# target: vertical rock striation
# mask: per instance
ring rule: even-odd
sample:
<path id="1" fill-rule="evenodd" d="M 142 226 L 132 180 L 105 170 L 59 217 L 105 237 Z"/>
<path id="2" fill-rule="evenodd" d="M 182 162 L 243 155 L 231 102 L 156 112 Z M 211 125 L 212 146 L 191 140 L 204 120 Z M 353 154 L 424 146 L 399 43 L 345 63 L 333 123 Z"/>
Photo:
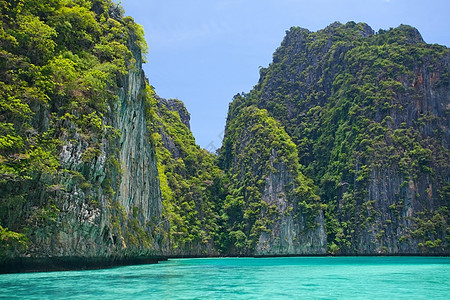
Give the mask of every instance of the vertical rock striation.
<path id="1" fill-rule="evenodd" d="M 115 259 L 120 260 L 126 257 L 153 256 L 162 255 L 167 251 L 162 240 L 162 233 L 167 229 L 161 221 L 162 207 L 155 150 L 152 145 L 147 125 L 146 81 L 141 66 L 141 53 L 137 46 L 132 49 L 136 64 L 134 68 L 120 79 L 123 84 L 118 93 L 118 98 L 110 108 L 103 121 L 108 126 L 99 137 L 101 143 L 98 149 L 92 148 L 85 138 L 76 134 L 70 138 L 64 135 L 59 137 L 63 145 L 59 156 L 62 168 L 66 170 L 60 177 L 60 182 L 52 193 L 46 190 L 40 191 L 40 198 L 52 197 L 55 216 L 51 222 L 37 227 L 31 238 L 31 246 L 28 250 L 30 257 L 68 257 L 95 258 L 106 260 Z M 95 157 L 87 156 L 90 151 L 95 151 Z"/>
<path id="2" fill-rule="evenodd" d="M 30 101 L 25 98 L 21 106 L 27 108 L 23 116 L 24 124 L 20 124 L 16 116 L 2 111 L 1 126 L 11 126 L 17 134 L 17 139 L 26 141 L 9 154 L 1 149 L 0 196 L 1 218 L 0 263 L 7 270 L 78 268 L 88 268 L 130 263 L 148 262 L 169 253 L 167 237 L 169 226 L 162 218 L 162 203 L 155 147 L 151 137 L 152 89 L 148 84 L 142 69 L 142 50 L 145 44 L 140 28 L 131 18 L 123 16 L 118 6 L 107 0 L 93 3 L 69 4 L 53 2 L 47 7 L 36 7 L 30 2 L 8 22 L 13 35 L 16 24 L 22 22 L 21 12 L 32 19 L 34 14 L 46 15 L 45 22 L 35 19 L 36 25 L 55 33 L 52 37 L 59 42 L 58 47 L 50 50 L 45 58 L 39 57 L 42 51 L 22 53 L 20 47 L 6 47 L 2 59 L 16 57 L 17 61 L 28 61 L 31 69 L 39 74 L 24 84 L 13 78 L 8 84 L 16 89 L 21 84 L 30 85 L 41 99 Z M 60 21 L 73 26 L 73 39 L 67 39 Z M 1 72 L 7 74 L 15 64 L 2 64 Z M 76 23 L 77 19 L 84 19 L 86 23 Z M 51 39 L 48 44 L 57 46 Z M 89 33 L 91 38 L 83 40 Z"/>
<path id="3" fill-rule="evenodd" d="M 220 163 L 230 178 L 229 195 L 225 198 L 223 215 L 227 237 L 225 243 L 227 250 L 236 255 L 256 255 L 260 256 L 275 255 L 326 254 L 326 237 L 324 229 L 323 215 L 312 181 L 304 176 L 300 170 L 296 147 L 278 122 L 269 116 L 266 110 L 261 110 L 253 106 L 249 106 L 237 112 L 230 112 L 236 117 L 228 118 L 223 148 L 220 150 L 219 159 Z"/>
<path id="4" fill-rule="evenodd" d="M 4 271 L 87 268 L 152 261 L 162 256 L 207 256 L 230 255 L 259 256 L 336 254 L 341 255 L 408 254 L 421 255 L 449 255 L 448 211 L 450 195 L 450 53 L 447 47 L 426 44 L 416 29 L 405 25 L 376 33 L 365 23 L 335 23 L 317 32 L 294 27 L 290 29 L 268 68 L 262 68 L 259 82 L 250 93 L 235 96 L 229 108 L 223 145 L 216 156 L 198 147 L 190 129 L 190 115 L 180 100 L 158 98 L 148 83 L 142 68 L 143 32 L 131 18 L 123 16 L 119 7 L 109 0 L 76 2 L 57 1 L 39 7 L 32 1 L 0 8 L 11 16 L 0 15 L 2 39 L 0 62 L 0 265 Z M 27 24 L 43 33 L 38 40 Z"/>
<path id="5" fill-rule="evenodd" d="M 367 24 L 350 22 L 346 24 L 335 23 L 317 32 L 294 27 L 290 29 L 281 45 L 274 54 L 273 63 L 267 68 L 262 68 L 259 82 L 249 94 L 237 95 L 230 106 L 229 118 L 234 119 L 245 107 L 254 106 L 267 110 L 269 115 L 280 122 L 296 146 L 303 173 L 314 180 L 319 189 L 322 203 L 326 206 L 324 224 L 327 233 L 328 251 L 337 254 L 448 254 L 448 213 L 450 160 L 449 141 L 449 51 L 446 47 L 426 44 L 416 29 L 405 25 L 387 31 L 381 30 L 376 34 Z"/>

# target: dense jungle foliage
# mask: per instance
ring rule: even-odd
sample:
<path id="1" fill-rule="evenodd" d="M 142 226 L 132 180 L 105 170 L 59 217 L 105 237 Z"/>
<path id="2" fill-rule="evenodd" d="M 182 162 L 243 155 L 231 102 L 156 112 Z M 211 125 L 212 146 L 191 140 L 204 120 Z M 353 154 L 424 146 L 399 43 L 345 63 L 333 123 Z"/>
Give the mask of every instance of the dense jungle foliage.
<path id="1" fill-rule="evenodd" d="M 221 209 L 224 196 L 226 192 L 224 174 L 215 163 L 213 155 L 198 146 L 187 124 L 181 120 L 180 115 L 189 116 L 189 114 L 181 101 L 173 99 L 167 100 L 156 97 L 152 98 L 154 110 L 152 119 L 154 124 L 152 139 L 155 144 L 158 161 L 158 167 L 163 204 L 163 218 L 170 223 L 170 243 L 175 253 L 182 253 L 197 252 L 201 254 L 215 253 L 215 246 L 220 230 L 220 218 L 218 214 Z"/>
<path id="2" fill-rule="evenodd" d="M 448 131 L 449 105 L 449 49 L 443 46 L 425 44 L 417 30 L 405 25 L 375 34 L 366 24 L 350 22 L 344 25 L 336 22 L 318 33 L 295 27 L 290 29 L 281 45 L 274 54 L 272 64 L 260 71 L 260 81 L 250 93 L 236 96 L 230 107 L 229 118 L 237 118 L 236 113 L 248 107 L 255 106 L 268 111 L 269 115 L 281 123 L 297 147 L 302 172 L 314 180 L 314 184 L 320 188 L 321 201 L 326 205 L 326 225 L 330 252 L 358 253 L 361 249 L 361 235 L 375 235 L 377 240 L 400 239 L 404 244 L 417 237 L 419 241 L 418 246 L 432 251 L 448 249 L 448 217 L 450 156 Z M 415 203 L 418 215 L 406 215 L 408 225 L 400 223 L 405 206 L 412 206 L 411 201 Z M 221 155 L 227 154 L 226 143 Z M 384 187 L 375 187 L 382 180 Z M 393 250 L 381 247 L 383 252 Z M 370 228 L 370 234 L 365 229 Z"/>
<path id="3" fill-rule="evenodd" d="M 302 234 L 319 227 L 325 228 L 329 252 L 334 254 L 447 253 L 449 240 L 448 211 L 450 196 L 450 147 L 449 123 L 450 53 L 447 47 L 426 44 L 416 29 L 405 25 L 376 33 L 366 24 L 350 22 L 346 24 L 335 23 L 317 33 L 295 27 L 290 29 L 269 66 L 261 69 L 259 82 L 249 93 L 236 95 L 230 105 L 223 145 L 216 156 L 197 146 L 186 119 L 189 114 L 181 101 L 160 99 L 147 82 L 139 96 L 144 102 L 149 145 L 156 156 L 159 181 L 158 195 L 162 200 L 162 224 L 145 224 L 152 232 L 145 231 L 139 222 L 141 209 L 134 206 L 131 218 L 120 204 L 107 202 L 106 207 L 112 211 L 111 228 L 120 237 L 127 235 L 132 244 L 143 244 L 149 249 L 156 236 L 167 235 L 159 240 L 161 249 L 167 247 L 170 255 L 252 255 L 263 233 L 286 230 L 283 217 L 290 216 L 294 227 Z M 143 31 L 113 0 L 0 0 L 0 258 L 11 249 L 25 249 L 31 236 L 45 225 L 56 223 L 62 208 L 63 192 L 71 194 L 74 186 L 83 194 L 87 211 L 100 211 L 99 194 L 111 200 L 117 186 L 116 176 L 123 171 L 116 154 L 122 132 L 112 125 L 120 110 L 117 102 L 126 74 L 133 72 L 147 50 Z M 106 158 L 106 174 L 95 174 L 95 162 L 108 151 Z M 81 163 L 77 168 L 65 164 L 65 157 L 78 152 Z M 273 184 L 283 184 L 281 195 L 273 195 Z M 129 223 L 129 233 L 121 232 L 121 223 Z"/>
<path id="4" fill-rule="evenodd" d="M 288 194 L 286 198 L 289 207 L 285 214 L 307 212 L 310 217 L 314 217 L 317 213 L 319 208 L 319 198 L 316 194 L 316 188 L 313 184 L 312 180 L 305 177 L 300 170 L 300 166 L 297 154 L 297 148 L 279 122 L 272 118 L 265 109 L 261 110 L 254 106 L 247 106 L 236 112 L 234 117 L 229 119 L 222 149 L 218 158 L 219 165 L 225 170 L 229 177 L 228 194 L 224 202 L 222 216 L 223 220 L 226 225 L 222 234 L 222 249 L 236 253 L 249 255 L 253 252 L 262 232 L 271 232 L 271 225 L 280 219 L 281 210 L 279 204 L 269 203 L 263 196 L 268 187 L 266 180 L 271 174 L 280 174 L 282 183 L 286 188 Z M 286 195 L 275 195 L 284 197 Z"/>
<path id="5" fill-rule="evenodd" d="M 60 153 L 65 141 L 87 149 L 82 155 L 82 161 L 89 165 L 99 155 L 103 136 L 115 139 L 120 133 L 110 126 L 111 112 L 117 97 L 121 77 L 134 67 L 135 62 L 128 43 L 132 40 L 143 52 L 147 50 L 142 28 L 129 17 L 124 17 L 122 8 L 110 0 L 12 0 L 1 0 L 0 5 L 0 210 L 1 247 L 5 248 L 15 244 L 26 245 L 27 236 L 44 224 L 55 221 L 60 209 L 55 205 L 53 197 L 57 192 L 67 188 L 60 178 L 71 177 L 88 193 L 92 185 L 87 175 L 61 166 Z M 111 157 L 111 169 L 118 169 L 117 162 Z M 103 190 L 113 192 L 111 187 L 106 184 Z M 93 198 L 91 203 L 94 207 L 98 199 Z"/>

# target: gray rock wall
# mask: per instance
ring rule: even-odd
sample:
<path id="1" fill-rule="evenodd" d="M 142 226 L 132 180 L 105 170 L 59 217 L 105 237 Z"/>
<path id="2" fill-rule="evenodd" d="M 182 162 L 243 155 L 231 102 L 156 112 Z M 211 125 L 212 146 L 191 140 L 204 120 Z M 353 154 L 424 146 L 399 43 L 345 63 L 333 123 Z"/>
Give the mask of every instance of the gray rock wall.
<path id="1" fill-rule="evenodd" d="M 279 217 L 270 228 L 270 232 L 262 232 L 259 238 L 254 255 L 262 256 L 269 255 L 311 255 L 326 254 L 326 236 L 324 226 L 324 220 L 322 211 L 314 218 L 315 228 L 308 228 L 307 220 L 307 216 L 298 205 L 298 199 L 293 199 L 288 195 L 292 192 L 287 187 L 292 185 L 293 178 L 283 163 L 272 165 L 277 169 L 277 173 L 271 172 L 266 179 L 262 200 L 266 202 L 269 206 L 275 205 L 279 213 Z"/>
<path id="2" fill-rule="evenodd" d="M 59 177 L 61 181 L 54 185 L 52 191 L 46 190 L 40 191 L 40 197 L 47 202 L 51 198 L 49 210 L 53 210 L 52 220 L 38 220 L 31 237 L 30 246 L 25 255 L 32 258 L 53 257 L 66 257 L 95 258 L 97 262 L 136 257 L 159 256 L 169 253 L 164 238 L 168 225 L 162 221 L 162 207 L 156 158 L 147 127 L 146 109 L 149 104 L 145 97 L 146 80 L 141 67 L 141 53 L 137 47 L 132 47 L 136 65 L 129 73 L 121 78 L 122 87 L 119 88 L 118 99 L 109 106 L 108 113 L 103 116 L 105 127 L 100 135 L 100 141 L 95 137 L 89 138 L 78 133 L 60 135 L 62 145 L 60 155 L 61 167 L 66 170 Z M 88 152 L 94 152 L 93 156 L 88 156 Z M 66 123 L 65 127 L 75 127 Z"/>

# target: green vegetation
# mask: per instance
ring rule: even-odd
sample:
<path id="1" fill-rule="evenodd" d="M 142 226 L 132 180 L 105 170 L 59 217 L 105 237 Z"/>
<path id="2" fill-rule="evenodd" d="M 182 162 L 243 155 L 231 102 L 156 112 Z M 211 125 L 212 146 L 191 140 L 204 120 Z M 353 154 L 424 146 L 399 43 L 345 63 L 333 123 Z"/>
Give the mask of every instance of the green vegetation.
<path id="1" fill-rule="evenodd" d="M 7 253 L 13 249 L 20 249 L 22 250 L 27 248 L 27 239 L 25 235 L 20 233 L 14 232 L 7 229 L 9 228 L 3 228 L 0 224 L 0 260 L 1 260 L 5 257 L 11 253 Z"/>
<path id="2" fill-rule="evenodd" d="M 160 186 L 146 187 L 157 191 L 144 200 L 159 203 L 159 191 L 162 198 L 162 216 L 146 219 L 142 208 L 117 201 L 121 175 L 131 166 L 122 166 L 119 160 L 122 134 L 115 126 L 116 119 L 129 103 L 118 103 L 119 96 L 128 93 L 127 73 L 141 76 L 140 64 L 147 49 L 142 28 L 129 17 L 124 17 L 122 8 L 111 0 L 0 0 L 0 259 L 37 250 L 30 242 L 63 230 L 51 230 L 71 227 L 60 215 L 72 213 L 74 202 L 84 214 L 106 214 L 111 224 L 102 228 L 100 242 L 120 249 L 170 249 L 173 254 L 210 255 L 217 254 L 252 255 L 262 241 L 277 240 L 285 228 L 291 246 L 303 237 L 324 239 L 326 231 L 329 252 L 335 254 L 406 252 L 440 253 L 448 251 L 449 233 L 448 220 L 450 159 L 448 129 L 449 50 L 442 46 L 425 44 L 416 29 L 405 25 L 375 34 L 366 24 L 350 22 L 344 25 L 337 23 L 317 32 L 294 27 L 290 29 L 268 68 L 261 68 L 261 80 L 250 93 L 235 96 L 229 110 L 224 143 L 217 156 L 197 146 L 186 120 L 189 114 L 181 101 L 160 99 L 142 77 L 137 100 L 143 100 L 148 132 L 144 135 L 156 157 Z"/>
<path id="3" fill-rule="evenodd" d="M 139 51 L 146 51 L 142 28 L 129 17 L 123 17 L 122 8 L 110 0 L 52 0 L 10 1 L 0 0 L 0 207 L 1 241 L 16 239 L 22 244 L 27 240 L 21 237 L 23 233 L 31 234 L 35 226 L 43 227 L 55 221 L 63 204 L 55 201 L 60 193 L 75 188 L 69 184 L 70 180 L 92 198 L 98 197 L 93 190 L 102 188 L 108 193 L 113 193 L 112 180 L 104 181 L 101 185 L 89 176 L 89 165 L 97 160 L 105 146 L 104 135 L 112 142 L 119 134 L 111 125 L 111 109 L 116 101 L 121 77 L 135 67 L 136 58 L 132 54 L 130 43 L 134 43 Z M 61 158 L 60 154 L 63 147 L 82 149 L 81 166 L 71 170 L 75 166 Z M 112 156 L 109 162 L 111 172 L 116 172 L 119 166 Z"/>
<path id="4" fill-rule="evenodd" d="M 268 188 L 267 181 L 270 176 L 278 176 L 287 194 L 287 202 L 288 208 L 284 213 L 288 215 L 293 214 L 298 216 L 306 212 L 308 218 L 308 226 L 315 227 L 314 218 L 319 212 L 319 198 L 315 193 L 316 189 L 311 180 L 305 177 L 300 171 L 296 146 L 278 122 L 270 116 L 266 110 L 261 110 L 253 106 L 248 106 L 239 111 L 236 116 L 227 122 L 226 135 L 222 149 L 219 156 L 219 164 L 226 172 L 229 177 L 228 194 L 224 202 L 221 213 L 223 221 L 223 230 L 221 234 L 221 249 L 230 251 L 239 254 L 252 254 L 262 232 L 271 232 L 272 225 L 279 221 L 282 213 L 280 204 L 272 203 L 263 197 L 269 198 L 274 196 L 284 198 L 285 195 L 270 195 L 271 192 L 264 191 Z M 239 101 L 236 97 L 234 101 Z"/>
<path id="5" fill-rule="evenodd" d="M 402 203 L 411 197 L 421 203 L 414 209 L 415 213 L 411 220 L 420 227 L 421 212 L 425 208 L 435 212 L 448 203 L 447 191 L 450 166 L 449 162 L 448 135 L 444 133 L 448 118 L 448 99 L 446 95 L 448 67 L 444 62 L 449 53 L 447 47 L 425 44 L 416 29 L 405 25 L 375 34 L 366 24 L 350 22 L 344 25 L 337 23 L 317 32 L 293 27 L 287 34 L 285 39 L 274 55 L 273 63 L 267 68 L 261 69 L 261 80 L 249 94 L 236 96 L 230 107 L 229 119 L 238 118 L 237 113 L 247 107 L 256 106 L 267 111 L 269 115 L 281 123 L 297 147 L 302 172 L 307 176 L 314 179 L 314 184 L 320 188 L 320 196 L 327 209 L 325 214 L 329 251 L 335 253 L 355 253 L 371 247 L 360 244 L 361 236 L 368 236 L 370 231 L 384 233 L 384 223 L 396 235 L 394 227 L 406 233 L 404 226 L 411 223 L 402 218 L 407 209 Z M 416 236 L 425 245 L 428 238 L 444 240 L 446 234 L 446 226 L 440 226 L 434 235 Z M 440 106 L 427 95 L 430 89 L 447 103 Z M 390 203 L 404 209 L 395 216 L 385 210 Z M 447 224 L 448 211 L 440 215 Z"/>
<path id="6" fill-rule="evenodd" d="M 163 204 L 163 218 L 170 223 L 170 243 L 176 253 L 194 251 L 198 249 L 214 248 L 214 244 L 217 240 L 220 219 L 217 213 L 221 207 L 226 190 L 224 186 L 224 173 L 214 164 L 214 156 L 195 144 L 194 138 L 190 130 L 181 120 L 180 113 L 175 108 L 181 109 L 184 115 L 189 115 L 180 100 L 166 100 L 153 97 L 153 107 L 157 107 L 153 114 L 152 140 L 155 144 L 158 161 L 158 167 Z"/>

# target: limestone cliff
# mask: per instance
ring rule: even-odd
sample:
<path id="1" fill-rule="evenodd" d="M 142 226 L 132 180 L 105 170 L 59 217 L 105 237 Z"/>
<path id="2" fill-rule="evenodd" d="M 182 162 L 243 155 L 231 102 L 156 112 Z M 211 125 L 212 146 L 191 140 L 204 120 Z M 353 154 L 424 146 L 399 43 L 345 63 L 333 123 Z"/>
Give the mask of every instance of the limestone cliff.
<path id="1" fill-rule="evenodd" d="M 138 48 L 134 48 L 133 52 L 136 63 L 135 68 L 122 78 L 123 86 L 119 88 L 119 96 L 102 123 L 117 134 L 110 138 L 106 129 L 97 137 L 101 142 L 99 148 L 95 148 L 79 134 L 68 135 L 61 129 L 59 139 L 63 142 L 59 156 L 63 172 L 59 177 L 59 181 L 51 192 L 44 190 L 39 191 L 39 198 L 52 198 L 55 211 L 54 220 L 48 224 L 41 224 L 31 236 L 27 253 L 32 257 L 68 256 L 108 258 L 112 256 L 124 256 L 159 255 L 162 250 L 157 241 L 160 237 L 156 232 L 161 221 L 162 208 L 155 154 L 151 146 L 147 123 L 145 96 L 146 81 L 141 68 L 141 54 Z M 74 126 L 68 120 L 61 125 L 65 127 Z M 92 157 L 87 154 L 92 151 L 96 153 Z"/>
<path id="2" fill-rule="evenodd" d="M 44 57 L 34 58 L 42 49 L 23 54 L 20 49 L 12 46 L 2 52 L 2 74 L 6 80 L 2 84 L 2 93 L 20 90 L 21 85 L 29 87 L 27 92 L 47 100 L 21 98 L 24 102 L 19 104 L 26 108 L 22 116 L 2 110 L 2 128 L 11 128 L 9 133 L 2 130 L 0 138 L 4 140 L 15 134 L 16 141 L 21 141 L 16 148 L 1 148 L 0 184 L 1 228 L 0 255 L 2 266 L 14 269 L 86 268 L 144 261 L 169 253 L 167 237 L 169 226 L 162 218 L 162 203 L 155 149 L 149 129 L 151 129 L 152 91 L 142 71 L 143 38 L 139 28 L 130 17 L 124 17 L 111 1 L 97 1 L 96 3 L 74 4 L 53 3 L 48 7 L 39 8 L 25 6 L 21 12 L 29 17 L 21 17 L 20 13 L 8 21 L 11 29 L 24 18 L 51 32 L 58 32 L 52 38 L 64 36 L 59 21 L 73 22 L 73 40 L 58 40 L 58 47 Z M 25 63 L 38 74 L 25 83 L 18 77 L 7 77 L 15 65 L 10 62 L 12 58 Z M 76 34 L 78 29 L 90 32 L 93 36 L 87 41 Z M 46 24 L 32 14 L 47 14 Z M 85 19 L 86 23 L 76 23 L 77 18 Z M 51 11 L 38 11 L 49 7 Z M 9 94 L 10 100 L 17 95 Z"/>
<path id="3" fill-rule="evenodd" d="M 217 223 L 219 222 L 218 214 L 225 189 L 222 181 L 223 173 L 214 163 L 214 156 L 196 144 L 192 133 L 189 128 L 189 114 L 181 100 L 171 99 L 167 100 L 159 97 L 154 97 L 155 107 L 153 137 L 155 143 L 158 160 L 158 165 L 163 203 L 163 218 L 170 226 L 168 237 L 170 248 L 169 256 L 215 256 L 219 255 L 216 244 L 219 227 Z"/>
<path id="4" fill-rule="evenodd" d="M 229 193 L 225 200 L 222 215 L 224 219 L 227 236 L 224 243 L 228 253 L 244 255 L 281 255 L 326 254 L 326 238 L 324 227 L 323 214 L 312 181 L 304 176 L 300 170 L 296 147 L 278 122 L 269 116 L 266 110 L 260 110 L 256 107 L 250 106 L 238 111 L 229 111 L 234 117 L 228 117 L 224 143 L 219 155 L 220 164 L 226 171 L 230 179 Z"/>
<path id="5" fill-rule="evenodd" d="M 266 178 L 262 199 L 270 207 L 275 207 L 278 214 L 272 225 L 268 226 L 268 230 L 263 230 L 260 235 L 253 255 L 261 256 L 298 255 L 318 255 L 326 253 L 326 235 L 324 225 L 324 218 L 322 210 L 314 211 L 307 211 L 307 207 L 300 197 L 296 199 L 291 196 L 293 186 L 288 186 L 292 182 L 295 175 L 289 172 L 286 165 L 282 164 L 273 164 L 276 159 L 276 152 L 272 151 L 270 160 L 274 168 Z"/>
<path id="6" fill-rule="evenodd" d="M 335 23 L 317 32 L 294 27 L 289 30 L 283 42 L 274 54 L 273 63 L 267 68 L 262 68 L 259 82 L 250 93 L 235 98 L 230 109 L 229 118 L 236 118 L 236 112 L 253 105 L 268 111 L 269 115 L 280 122 L 296 145 L 304 174 L 312 178 L 320 190 L 321 202 L 326 205 L 325 218 L 329 252 L 337 254 L 417 254 L 448 253 L 448 214 L 450 161 L 449 142 L 449 82 L 448 78 L 450 53 L 446 47 L 425 44 L 417 29 L 404 25 L 387 31 L 381 30 L 376 34 L 367 24 L 350 22 L 346 24 Z"/>
<path id="7" fill-rule="evenodd" d="M 282 255 L 359 254 L 449 254 L 448 202 L 450 198 L 450 95 L 450 53 L 447 47 L 426 44 L 416 29 L 405 25 L 376 33 L 366 24 L 335 23 L 317 32 L 294 27 L 290 29 L 268 68 L 262 68 L 259 82 L 250 93 L 235 96 L 229 109 L 223 145 L 217 156 L 198 147 L 190 129 L 190 116 L 182 101 L 163 99 L 155 95 L 142 70 L 142 52 L 146 50 L 142 29 L 111 0 L 79 1 L 55 1 L 48 3 L 37 1 L 16 1 L 0 8 L 0 261 L 1 271 L 86 268 L 153 261 L 163 256 Z"/>

